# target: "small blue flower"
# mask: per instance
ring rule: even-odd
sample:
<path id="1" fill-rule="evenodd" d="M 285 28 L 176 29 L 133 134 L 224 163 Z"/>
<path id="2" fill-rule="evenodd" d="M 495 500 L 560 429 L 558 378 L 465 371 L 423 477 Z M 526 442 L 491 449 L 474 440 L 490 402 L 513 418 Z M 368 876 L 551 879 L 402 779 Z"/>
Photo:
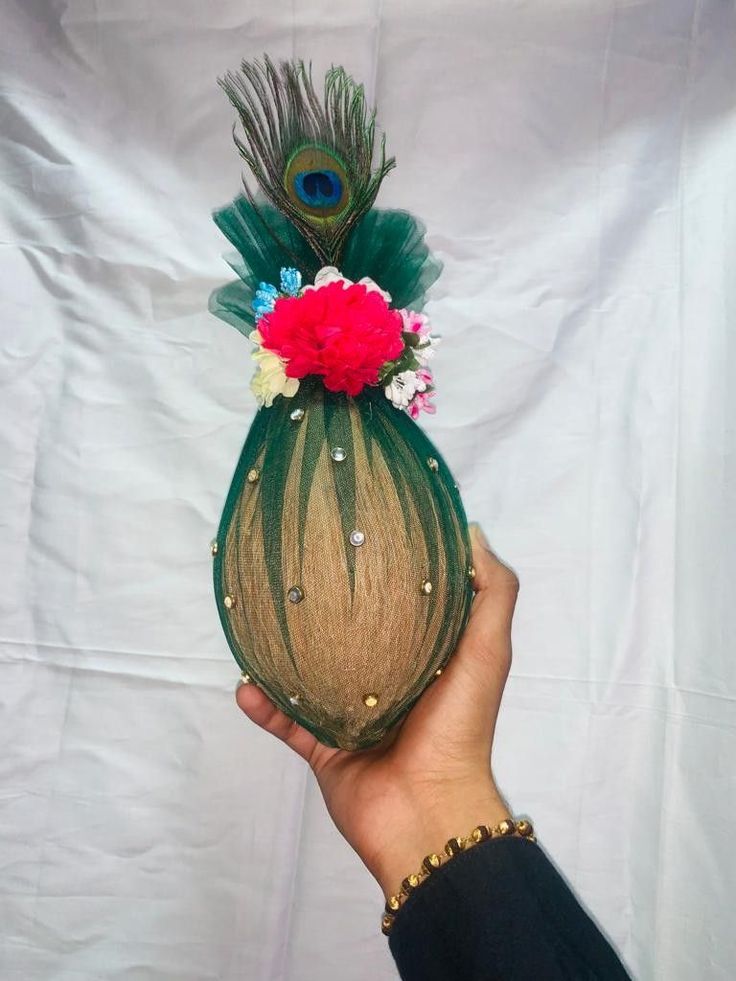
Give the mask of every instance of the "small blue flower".
<path id="1" fill-rule="evenodd" d="M 280 282 L 281 292 L 291 296 L 295 296 L 300 292 L 302 280 L 301 274 L 297 269 L 289 267 L 282 267 L 280 271 Z"/>
<path id="2" fill-rule="evenodd" d="M 252 301 L 252 307 L 257 320 L 274 309 L 276 299 L 279 295 L 279 291 L 271 284 L 270 284 L 261 281 Z"/>

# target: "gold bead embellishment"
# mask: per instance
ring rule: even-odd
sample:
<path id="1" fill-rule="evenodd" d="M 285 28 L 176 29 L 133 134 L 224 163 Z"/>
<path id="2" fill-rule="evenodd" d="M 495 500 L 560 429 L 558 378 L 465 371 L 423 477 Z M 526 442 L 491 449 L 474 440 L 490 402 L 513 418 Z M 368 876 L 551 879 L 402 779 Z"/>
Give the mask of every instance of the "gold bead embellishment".
<path id="1" fill-rule="evenodd" d="M 433 585 L 431 581 L 424 579 L 420 587 L 420 590 L 423 595 L 428 595 L 432 593 Z"/>
<path id="2" fill-rule="evenodd" d="M 519 820 L 516 825 L 516 830 L 519 836 L 524 837 L 531 837 L 533 834 L 533 828 L 530 822 L 523 820 Z"/>
<path id="3" fill-rule="evenodd" d="M 260 473 L 257 468 L 253 467 L 248 471 L 247 476 L 247 482 L 251 484 L 257 483 L 260 478 Z"/>
<path id="4" fill-rule="evenodd" d="M 476 575 L 476 571 L 474 566 L 470 565 L 468 568 L 468 576 L 470 580 L 474 580 Z"/>
<path id="5" fill-rule="evenodd" d="M 491 838 L 516 836 L 531 842 L 536 842 L 531 822 L 525 820 L 515 821 L 507 818 L 492 828 L 482 824 L 475 827 L 467 837 L 450 838 L 445 845 L 444 854 L 431 853 L 424 858 L 420 870 L 407 876 L 402 882 L 399 892 L 387 899 L 381 921 L 381 928 L 384 935 L 389 934 L 398 913 L 405 900 L 437 869 L 460 853 Z"/>
<path id="6" fill-rule="evenodd" d="M 223 601 L 224 605 L 228 610 L 232 609 L 235 605 L 235 597 L 227 593 L 224 597 Z"/>
<path id="7" fill-rule="evenodd" d="M 305 413 L 304 409 L 299 407 L 292 410 L 290 414 L 290 419 L 296 422 L 300 422 L 304 419 Z"/>
<path id="8" fill-rule="evenodd" d="M 429 874 L 440 867 L 442 859 L 436 853 L 432 853 L 424 857 L 422 864 L 425 871 Z"/>
<path id="9" fill-rule="evenodd" d="M 217 540 L 212 540 L 210 543 L 210 551 L 213 558 L 217 554 L 218 550 L 218 544 Z"/>
<path id="10" fill-rule="evenodd" d="M 246 672 L 241 672 L 240 683 L 244 685 L 252 684 L 252 679 L 250 675 Z"/>
<path id="11" fill-rule="evenodd" d="M 437 472 L 439 469 L 439 464 L 436 458 L 430 456 L 427 460 L 427 465 L 429 469 L 433 472 Z"/>
<path id="12" fill-rule="evenodd" d="M 296 706 L 299 705 L 300 701 L 300 697 L 297 693 L 289 698 L 289 701 L 292 706 Z"/>
<path id="13" fill-rule="evenodd" d="M 369 708 L 373 708 L 377 705 L 379 700 L 377 695 L 372 693 L 364 695 L 363 700 L 364 704 Z"/>
<path id="14" fill-rule="evenodd" d="M 443 672 L 443 668 L 440 668 L 435 671 L 435 677 L 440 677 Z"/>
<path id="15" fill-rule="evenodd" d="M 304 598 L 304 594 L 302 590 L 299 586 L 295 585 L 288 590 L 287 595 L 289 602 L 296 604 L 300 603 Z"/>
<path id="16" fill-rule="evenodd" d="M 413 873 L 403 880 L 402 885 L 402 891 L 407 894 L 417 887 L 421 883 L 421 878 L 419 874 Z"/>

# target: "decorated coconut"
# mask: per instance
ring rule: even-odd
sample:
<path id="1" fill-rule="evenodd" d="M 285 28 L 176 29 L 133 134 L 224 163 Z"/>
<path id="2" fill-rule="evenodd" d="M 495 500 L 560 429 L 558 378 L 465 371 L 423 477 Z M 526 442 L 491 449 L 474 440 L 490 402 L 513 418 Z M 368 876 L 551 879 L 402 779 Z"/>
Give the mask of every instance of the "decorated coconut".
<path id="1" fill-rule="evenodd" d="M 319 95 L 303 62 L 248 62 L 219 81 L 240 117 L 234 140 L 251 173 L 243 193 L 213 217 L 237 251 L 229 260 L 239 278 L 213 292 L 209 309 L 248 337 L 256 367 L 250 386 L 259 404 L 234 474 L 213 546 L 215 598 L 226 637 L 238 665 L 280 708 L 328 745 L 357 750 L 377 742 L 400 720 L 447 662 L 466 621 L 473 596 L 470 541 L 459 490 L 442 456 L 416 422 L 422 412 L 434 412 L 432 365 L 437 343 L 423 309 L 426 292 L 441 270 L 425 244 L 423 225 L 408 212 L 373 207 L 381 182 L 396 162 L 385 152 L 385 136 L 376 154 L 375 112 L 367 107 L 363 90 L 340 67 L 329 70 Z"/>

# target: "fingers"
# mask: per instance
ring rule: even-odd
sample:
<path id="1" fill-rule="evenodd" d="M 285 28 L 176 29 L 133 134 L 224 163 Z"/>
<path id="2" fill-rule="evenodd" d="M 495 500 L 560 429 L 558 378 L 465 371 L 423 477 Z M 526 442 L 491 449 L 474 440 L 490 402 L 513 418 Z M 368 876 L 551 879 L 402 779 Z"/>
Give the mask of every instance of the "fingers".
<path id="1" fill-rule="evenodd" d="M 301 757 L 310 763 L 316 749 L 321 745 L 315 737 L 274 705 L 262 690 L 252 683 L 241 683 L 236 692 L 236 701 L 241 710 L 257 725 L 285 743 Z"/>
<path id="2" fill-rule="evenodd" d="M 473 583 L 476 593 L 476 600 L 491 596 L 494 602 L 485 604 L 493 609 L 487 612 L 485 626 L 489 628 L 493 627 L 499 631 L 510 631 L 510 629 L 519 589 L 519 580 L 515 572 L 499 560 L 492 550 L 479 524 L 471 524 L 470 529 L 475 575 Z"/>
<path id="3" fill-rule="evenodd" d="M 511 625 L 520 583 L 515 573 L 495 556 L 478 525 L 471 525 L 470 529 L 475 573 L 473 584 L 476 591 L 470 618 L 453 659 L 463 665 L 463 671 L 470 671 L 479 687 L 489 693 L 499 695 L 509 670 L 511 659 Z"/>

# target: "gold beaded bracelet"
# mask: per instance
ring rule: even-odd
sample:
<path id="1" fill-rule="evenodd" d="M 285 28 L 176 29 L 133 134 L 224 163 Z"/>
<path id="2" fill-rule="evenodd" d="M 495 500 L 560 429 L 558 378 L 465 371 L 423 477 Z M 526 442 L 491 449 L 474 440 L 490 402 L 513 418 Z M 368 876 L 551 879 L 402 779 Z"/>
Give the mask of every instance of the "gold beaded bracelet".
<path id="1" fill-rule="evenodd" d="M 483 824 L 475 827 L 467 837 L 455 837 L 448 840 L 444 848 L 444 855 L 432 853 L 424 857 L 420 871 L 408 875 L 402 882 L 400 891 L 387 900 L 381 923 L 381 928 L 384 935 L 388 935 L 393 924 L 396 914 L 410 894 L 437 869 L 462 851 L 466 851 L 474 845 L 494 837 L 520 837 L 532 842 L 536 841 L 532 824 L 526 820 L 505 819 L 493 828 Z"/>

